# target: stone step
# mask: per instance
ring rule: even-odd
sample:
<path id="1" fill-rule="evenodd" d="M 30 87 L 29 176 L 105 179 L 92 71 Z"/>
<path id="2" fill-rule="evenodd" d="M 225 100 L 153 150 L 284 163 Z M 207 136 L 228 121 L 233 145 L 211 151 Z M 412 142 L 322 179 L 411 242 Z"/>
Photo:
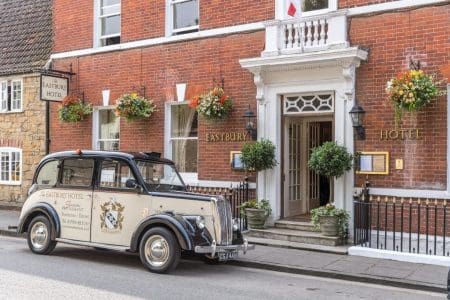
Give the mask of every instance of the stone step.
<path id="1" fill-rule="evenodd" d="M 252 237 L 271 239 L 278 240 L 287 241 L 300 243 L 332 246 L 341 245 L 341 240 L 337 237 L 329 237 L 321 235 L 320 233 L 307 231 L 301 231 L 288 229 L 272 228 L 266 229 L 252 229 L 245 235 Z"/>
<path id="2" fill-rule="evenodd" d="M 279 220 L 274 223 L 275 228 L 288 229 L 303 231 L 317 232 L 319 230 L 314 229 L 314 227 L 310 222 L 298 221 L 293 221 Z"/>
<path id="3" fill-rule="evenodd" d="M 249 243 L 251 244 L 267 246 L 292 249 L 303 250 L 318 252 L 337 254 L 344 255 L 348 254 L 348 248 L 351 246 L 329 246 L 313 244 L 309 244 L 287 241 L 279 240 L 253 237 L 249 236 L 245 236 Z"/>

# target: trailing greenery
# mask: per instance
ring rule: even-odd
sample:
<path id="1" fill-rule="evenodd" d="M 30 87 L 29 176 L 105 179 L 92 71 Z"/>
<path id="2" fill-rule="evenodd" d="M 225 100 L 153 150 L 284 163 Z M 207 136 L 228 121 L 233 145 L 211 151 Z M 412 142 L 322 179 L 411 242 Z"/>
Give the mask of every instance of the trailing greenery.
<path id="1" fill-rule="evenodd" d="M 115 114 L 120 117 L 124 117 L 128 121 L 138 120 L 148 118 L 156 111 L 156 106 L 152 100 L 148 100 L 141 96 L 137 95 L 137 93 L 123 94 L 116 102 Z"/>
<path id="2" fill-rule="evenodd" d="M 233 101 L 231 97 L 225 94 L 224 89 L 218 86 L 204 94 L 198 95 L 191 100 L 189 104 L 190 107 L 196 109 L 199 114 L 206 119 L 211 120 L 218 120 L 226 118 L 231 112 L 233 104 Z"/>
<path id="3" fill-rule="evenodd" d="M 348 212 L 343 209 L 337 209 L 334 205 L 329 203 L 329 204 L 311 210 L 311 222 L 317 230 L 320 228 L 320 217 L 324 216 L 328 216 L 332 217 L 333 216 L 337 217 L 338 221 L 338 232 L 340 237 L 343 237 L 345 233 L 345 228 L 347 227 L 349 218 L 350 216 Z"/>
<path id="4" fill-rule="evenodd" d="M 261 209 L 265 210 L 267 216 L 269 216 L 271 214 L 271 210 L 272 211 L 268 200 L 263 199 L 258 202 L 256 199 L 255 199 L 244 202 L 239 207 L 242 215 L 245 215 L 245 210 L 246 208 L 257 209 Z"/>
<path id="5" fill-rule="evenodd" d="M 275 158 L 275 146 L 272 142 L 268 140 L 263 139 L 254 143 L 250 143 L 244 144 L 242 150 L 241 149 L 242 155 L 241 160 L 247 170 L 254 171 L 258 172 L 267 169 L 271 169 L 277 165 L 277 162 Z"/>
<path id="6" fill-rule="evenodd" d="M 342 176 L 345 172 L 351 169 L 353 161 L 353 157 L 347 150 L 344 146 L 340 146 L 335 142 L 326 142 L 318 147 L 313 149 L 310 158 L 308 162 L 308 167 L 312 170 L 316 172 L 320 175 L 331 177 L 338 177 Z"/>
<path id="7" fill-rule="evenodd" d="M 58 116 L 61 121 L 66 122 L 77 122 L 81 121 L 88 115 L 92 113 L 92 104 L 85 104 L 79 97 L 72 95 L 68 95 L 70 96 L 66 96 L 62 102 L 62 104 L 58 111 Z"/>

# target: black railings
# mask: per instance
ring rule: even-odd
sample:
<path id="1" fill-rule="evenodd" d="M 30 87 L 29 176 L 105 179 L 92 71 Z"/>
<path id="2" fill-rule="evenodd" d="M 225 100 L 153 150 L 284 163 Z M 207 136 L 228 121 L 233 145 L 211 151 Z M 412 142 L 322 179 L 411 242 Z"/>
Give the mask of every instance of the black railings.
<path id="1" fill-rule="evenodd" d="M 355 245 L 379 249 L 422 254 L 449 256 L 449 242 L 448 237 L 450 230 L 447 226 L 447 200 L 435 200 L 412 198 L 407 199 L 392 197 L 375 197 L 371 196 L 369 200 L 363 201 L 359 199 L 354 199 L 354 229 L 353 233 Z"/>

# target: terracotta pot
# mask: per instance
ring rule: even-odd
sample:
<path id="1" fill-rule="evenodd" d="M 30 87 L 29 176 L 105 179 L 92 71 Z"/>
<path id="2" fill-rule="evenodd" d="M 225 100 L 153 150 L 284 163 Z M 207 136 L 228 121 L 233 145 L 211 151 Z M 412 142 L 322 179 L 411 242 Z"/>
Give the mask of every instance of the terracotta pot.
<path id="1" fill-rule="evenodd" d="M 324 236 L 338 236 L 338 217 L 334 216 L 320 216 L 319 219 L 320 226 L 321 232 Z"/>
<path id="2" fill-rule="evenodd" d="M 267 215 L 265 209 L 261 209 L 245 208 L 245 213 L 247 217 L 248 225 L 250 229 L 263 229 L 264 227 L 265 222 L 268 216 Z"/>

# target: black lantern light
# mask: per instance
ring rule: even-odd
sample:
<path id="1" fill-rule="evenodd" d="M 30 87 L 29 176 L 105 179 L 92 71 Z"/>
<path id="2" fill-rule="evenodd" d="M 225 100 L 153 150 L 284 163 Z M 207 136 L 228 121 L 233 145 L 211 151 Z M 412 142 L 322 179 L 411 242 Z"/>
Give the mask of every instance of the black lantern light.
<path id="1" fill-rule="evenodd" d="M 365 140 L 365 128 L 362 126 L 365 113 L 365 112 L 360 105 L 355 104 L 349 113 L 352 119 L 352 124 L 357 134 L 357 138 L 361 140 Z"/>
<path id="2" fill-rule="evenodd" d="M 246 126 L 245 127 L 247 132 L 253 140 L 256 140 L 257 138 L 256 120 L 256 116 L 251 109 L 249 104 L 248 108 L 247 112 L 246 110 L 243 117 L 245 118 L 246 122 Z"/>

